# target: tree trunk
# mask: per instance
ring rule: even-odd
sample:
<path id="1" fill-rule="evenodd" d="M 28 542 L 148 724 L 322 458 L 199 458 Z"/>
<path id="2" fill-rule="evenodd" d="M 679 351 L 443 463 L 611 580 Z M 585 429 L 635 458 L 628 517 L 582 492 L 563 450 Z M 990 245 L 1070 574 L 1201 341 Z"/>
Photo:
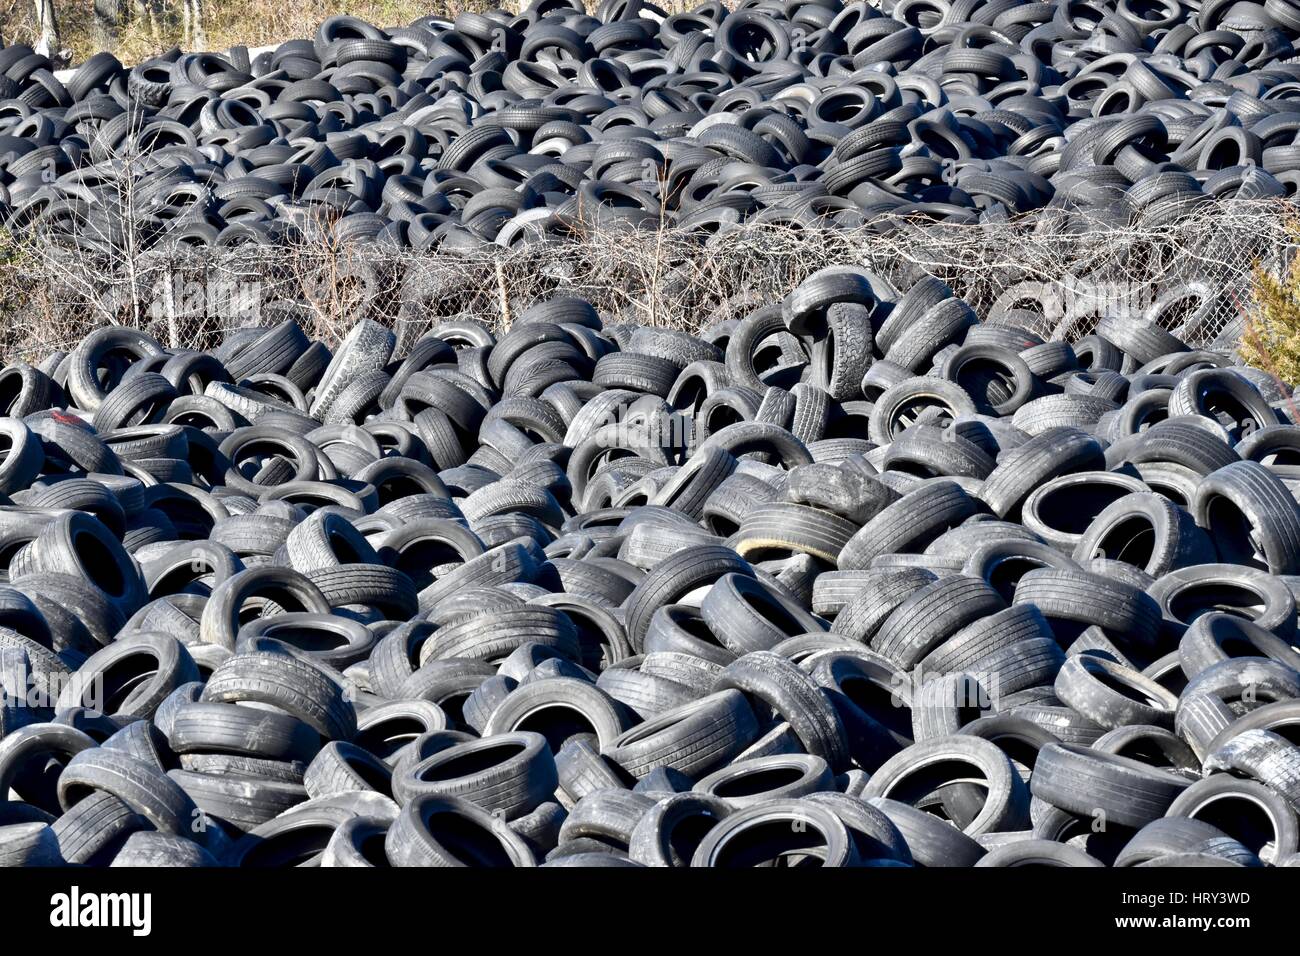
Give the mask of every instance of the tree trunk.
<path id="1" fill-rule="evenodd" d="M 60 47 L 56 12 L 54 6 L 54 0 L 35 0 L 35 16 L 39 35 L 34 51 L 54 60 L 59 56 Z"/>
<path id="2" fill-rule="evenodd" d="M 97 49 L 102 50 L 111 50 L 115 42 L 122 14 L 119 0 L 94 0 L 94 36 Z"/>
<path id="3" fill-rule="evenodd" d="M 203 0 L 181 0 L 183 33 L 186 51 L 202 51 L 206 49 L 206 37 L 204 28 L 203 9 Z"/>
<path id="4" fill-rule="evenodd" d="M 207 44 L 204 26 L 203 5 L 203 0 L 190 0 L 193 8 L 192 17 L 193 32 L 192 43 L 192 49 L 196 51 L 206 50 Z"/>

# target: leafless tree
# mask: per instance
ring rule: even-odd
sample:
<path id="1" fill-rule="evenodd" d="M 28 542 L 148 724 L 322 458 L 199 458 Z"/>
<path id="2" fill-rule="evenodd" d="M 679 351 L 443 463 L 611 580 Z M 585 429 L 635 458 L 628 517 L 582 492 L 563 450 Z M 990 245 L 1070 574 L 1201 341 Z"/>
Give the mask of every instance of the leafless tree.
<path id="1" fill-rule="evenodd" d="M 60 50 L 59 31 L 54 0 L 34 0 L 35 6 L 35 20 L 38 32 L 38 39 L 34 48 L 36 52 L 53 59 L 58 56 Z"/>
<path id="2" fill-rule="evenodd" d="M 206 37 L 204 25 L 204 17 L 203 0 L 181 0 L 182 30 L 185 48 L 197 51 L 204 50 L 206 46 Z"/>
<path id="3" fill-rule="evenodd" d="M 93 9 L 94 39 L 97 48 L 103 50 L 111 49 L 114 44 L 122 15 L 120 0 L 93 0 Z"/>

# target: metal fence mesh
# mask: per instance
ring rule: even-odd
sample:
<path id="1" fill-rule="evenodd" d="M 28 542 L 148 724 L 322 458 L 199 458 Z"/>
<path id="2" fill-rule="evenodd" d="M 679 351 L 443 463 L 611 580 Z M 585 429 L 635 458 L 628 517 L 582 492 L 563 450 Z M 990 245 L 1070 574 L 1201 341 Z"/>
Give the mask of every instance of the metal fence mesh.
<path id="1" fill-rule="evenodd" d="M 697 330 L 718 319 L 740 317 L 758 305 L 779 299 L 818 268 L 856 263 L 901 290 L 926 273 L 943 279 L 987 321 L 1023 324 L 1048 337 L 1073 339 L 1088 333 L 1102 315 L 1148 316 L 1193 345 L 1233 349 L 1249 316 L 1253 269 L 1281 269 L 1294 249 L 1293 207 L 1285 203 L 1231 200 L 1203 206 L 1177 222 L 1152 228 L 1095 223 L 1048 210 L 1018 221 L 966 226 L 891 220 L 854 230 L 753 224 L 710 236 L 671 230 L 632 233 L 590 228 L 567 238 L 517 246 L 423 253 L 324 241 L 283 247 L 190 248 L 134 252 L 129 233 L 106 255 L 101 244 L 32 236 L 0 246 L 0 306 L 9 318 L 0 331 L 0 352 L 8 359 L 34 360 L 75 346 L 91 329 L 110 322 L 140 328 L 172 347 L 210 347 L 232 328 L 270 323 L 291 314 L 312 335 L 334 342 L 363 315 L 387 323 L 407 345 L 438 321 L 466 314 L 501 329 L 532 302 L 563 293 L 585 297 L 611 320 Z"/>

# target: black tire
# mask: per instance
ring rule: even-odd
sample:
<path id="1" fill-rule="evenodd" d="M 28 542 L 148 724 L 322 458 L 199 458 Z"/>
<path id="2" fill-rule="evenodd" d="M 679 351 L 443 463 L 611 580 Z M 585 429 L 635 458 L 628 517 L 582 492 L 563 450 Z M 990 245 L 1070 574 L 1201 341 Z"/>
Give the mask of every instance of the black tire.
<path id="1" fill-rule="evenodd" d="M 301 659 L 281 654 L 255 652 L 233 655 L 214 670 L 205 687 L 203 701 L 218 703 L 237 703 L 243 701 L 272 705 L 306 723 L 328 739 L 348 739 L 356 732 L 356 716 L 354 706 L 345 698 L 341 682 L 334 680 L 321 668 Z"/>
<path id="2" fill-rule="evenodd" d="M 1000 456 L 997 467 L 986 479 L 980 491 L 980 497 L 998 517 L 1006 518 L 1018 515 L 1020 505 L 1035 488 L 1050 478 L 1069 473 L 1105 469 L 1104 451 L 1094 438 L 1076 428 L 1061 427 L 1049 429 Z"/>
<path id="3" fill-rule="evenodd" d="M 1116 580 L 1084 572 L 1045 568 L 1027 572 L 1016 586 L 1014 604 L 1034 604 L 1050 622 L 1059 641 L 1068 644 L 1085 628 L 1094 624 L 1138 646 L 1149 646 L 1155 641 L 1160 621 L 1159 606 L 1146 593 Z"/>
<path id="4" fill-rule="evenodd" d="M 1204 613 L 1215 611 L 1231 613 L 1247 619 L 1287 640 L 1296 632 L 1296 600 L 1282 580 L 1261 570 L 1228 564 L 1208 564 L 1188 567 L 1171 572 L 1156 581 L 1149 589 L 1150 596 L 1159 604 L 1163 617 L 1160 630 L 1174 640 L 1180 639 L 1190 623 Z"/>
<path id="5" fill-rule="evenodd" d="M 1251 461 L 1238 461 L 1209 474 L 1198 487 L 1193 507 L 1197 522 L 1210 533 L 1222 561 L 1265 569 L 1273 574 L 1294 574 L 1300 571 L 1300 507 L 1280 480 L 1263 466 Z"/>
<path id="6" fill-rule="evenodd" d="M 751 867 L 789 856 L 806 856 L 811 849 L 822 867 L 854 866 L 857 862 L 856 845 L 841 819 L 827 808 L 802 800 L 775 800 L 732 813 L 711 829 L 696 850 L 691 862 L 692 867 L 728 868 Z M 765 838 L 757 840 L 744 838 L 747 831 L 758 831 Z"/>
<path id="7" fill-rule="evenodd" d="M 1138 724 L 1172 727 L 1179 698 L 1137 671 L 1096 655 L 1082 654 L 1067 658 L 1056 677 L 1054 687 L 1058 698 L 1097 725 L 1111 729 Z"/>
<path id="8" fill-rule="evenodd" d="M 902 834 L 916 865 L 929 868 L 942 867 L 971 867 L 986 854 L 985 848 L 961 830 L 935 815 L 896 800 L 878 797 L 866 798 L 869 805 L 881 811 Z"/>
<path id="9" fill-rule="evenodd" d="M 320 749 L 304 772 L 303 784 L 309 797 L 313 799 L 350 791 L 372 790 L 385 795 L 392 795 L 391 769 L 378 758 L 353 743 L 333 740 Z"/>
<path id="10" fill-rule="evenodd" d="M 636 587 L 625 603 L 624 608 L 628 639 L 637 653 L 642 650 L 652 615 L 660 608 L 677 602 L 681 597 L 696 589 L 715 582 L 726 574 L 735 573 L 752 576 L 753 572 L 748 564 L 729 549 L 715 546 L 687 547 L 656 565 Z"/>
<path id="11" fill-rule="evenodd" d="M 181 707 L 173 717 L 168 735 L 169 746 L 177 754 L 203 753 L 227 754 L 282 761 L 310 761 L 321 748 L 321 739 L 317 730 L 289 714 L 223 703 L 191 703 Z"/>
<path id="12" fill-rule="evenodd" d="M 550 798 L 558 786 L 555 762 L 545 738 L 531 732 L 490 736 L 443 750 L 408 768 L 392 782 L 395 796 L 402 805 L 427 794 L 460 797 L 508 820 L 514 820 L 529 813 Z"/>
<path id="13" fill-rule="evenodd" d="M 202 814 L 188 794 L 162 771 L 131 755 L 102 748 L 93 748 L 81 751 L 70 761 L 59 776 L 58 789 L 60 803 L 66 811 L 95 791 L 103 791 L 116 796 L 145 818 L 159 831 L 185 837 L 204 832 L 201 827 Z"/>
<path id="14" fill-rule="evenodd" d="M 949 481 L 936 481 L 906 494 L 880 511 L 848 540 L 839 554 L 838 569 L 843 570 L 864 570 L 870 567 L 872 560 L 882 554 L 919 552 L 943 533 L 960 524 L 977 510 L 975 503 L 958 485 Z"/>
<path id="15" fill-rule="evenodd" d="M 1234 615 L 1218 612 L 1212 612 L 1200 616 L 1187 629 L 1179 643 L 1178 656 L 1181 669 L 1190 681 L 1210 667 L 1231 658 L 1260 656 L 1270 658 L 1300 673 L 1300 654 L 1291 644 L 1257 625 Z"/>
<path id="16" fill-rule="evenodd" d="M 150 828 L 149 822 L 118 797 L 104 791 L 95 791 L 62 815 L 50 826 L 58 843 L 59 854 L 67 864 L 101 865 L 113 858 L 131 834 Z"/>
<path id="17" fill-rule="evenodd" d="M 200 679 L 199 669 L 183 644 L 165 634 L 139 634 L 123 637 L 85 660 L 62 691 L 56 703 L 56 707 L 91 706 L 104 713 L 149 719 L 168 695 L 177 687 Z"/>
<path id="18" fill-rule="evenodd" d="M 974 766 L 986 782 L 987 795 L 971 817 L 952 820 L 955 826 L 969 836 L 992 832 L 1021 829 L 1029 823 L 1029 791 L 1009 759 L 999 748 L 989 741 L 964 735 L 956 735 L 923 741 L 901 751 L 874 772 L 863 793 L 864 798 L 893 798 L 905 802 L 934 800 L 943 783 L 926 777 L 926 768 L 932 764 L 951 762 Z M 908 786 L 907 781 L 915 773 L 925 781 L 919 786 Z"/>
<path id="19" fill-rule="evenodd" d="M 642 816 L 632 831 L 629 840 L 629 858 L 645 866 L 682 868 L 687 867 L 703 839 L 701 824 L 709 828 L 730 814 L 731 808 L 721 800 L 700 793 L 678 793 L 659 801 Z"/>
<path id="20" fill-rule="evenodd" d="M 711 587 L 701 603 L 701 615 L 712 633 L 726 646 L 740 656 L 757 650 L 769 650 L 782 640 L 795 635 L 824 630 L 823 624 L 795 604 L 754 578 L 736 574 L 730 574 L 721 578 Z"/>
<path id="21" fill-rule="evenodd" d="M 1164 815 L 1178 795 L 1192 783 L 1184 777 L 1140 763 L 1133 759 L 1067 744 L 1051 744 L 1040 749 L 1031 784 L 1033 795 L 1054 806 L 1088 818 L 1101 819 L 1124 826 L 1140 827 Z"/>
<path id="22" fill-rule="evenodd" d="M 545 737 L 553 753 L 557 753 L 565 741 L 576 734 L 593 733 L 602 749 L 612 744 L 627 727 L 629 723 L 624 707 L 594 685 L 574 678 L 553 678 L 521 686 L 493 713 L 485 730 L 485 736 L 522 731 L 533 731 Z"/>
<path id="23" fill-rule="evenodd" d="M 848 767 L 849 758 L 845 744 L 846 734 L 838 714 L 822 689 L 807 674 L 785 659 L 768 651 L 760 651 L 745 655 L 727 666 L 714 683 L 713 692 L 734 688 L 761 701 L 788 722 L 808 753 L 822 757 L 836 773 Z"/>
<path id="24" fill-rule="evenodd" d="M 388 830 L 385 839 L 386 854 L 392 866 L 485 867 L 496 868 L 536 866 L 536 859 L 528 845 L 499 818 L 469 802 L 455 797 L 428 795 L 414 800 L 403 808 Z"/>
<path id="25" fill-rule="evenodd" d="M 986 616 L 995 614 L 1005 608 L 1005 602 L 989 585 L 979 578 L 956 575 L 942 578 L 922 587 L 907 597 L 881 624 L 871 642 L 872 649 L 887 657 L 901 668 L 909 670 L 959 630 Z"/>
<path id="26" fill-rule="evenodd" d="M 693 787 L 694 791 L 720 800 L 735 810 L 773 800 L 796 799 L 831 789 L 833 779 L 828 765 L 819 757 L 806 754 L 778 754 L 737 760 L 699 780 Z"/>
<path id="27" fill-rule="evenodd" d="M 1163 496 L 1148 492 L 1126 495 L 1105 508 L 1088 527 L 1074 548 L 1075 560 L 1083 563 L 1096 558 L 1119 560 L 1134 566 L 1157 578 L 1173 570 L 1197 564 L 1211 563 L 1215 547 L 1212 538 L 1199 527 L 1188 513 Z"/>

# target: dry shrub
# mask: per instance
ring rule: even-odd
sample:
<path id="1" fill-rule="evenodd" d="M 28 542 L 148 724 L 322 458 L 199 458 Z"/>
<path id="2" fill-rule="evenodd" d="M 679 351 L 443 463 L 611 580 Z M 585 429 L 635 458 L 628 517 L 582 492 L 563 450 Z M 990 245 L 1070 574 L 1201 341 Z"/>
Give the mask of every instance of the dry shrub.
<path id="1" fill-rule="evenodd" d="M 235 45 L 265 46 L 312 35 L 317 25 L 332 15 L 349 14 L 385 28 L 404 26 L 420 17 L 435 14 L 452 19 L 463 11 L 479 12 L 499 6 L 516 13 L 526 4 L 525 0 L 432 0 L 224 0 L 203 0 L 203 26 L 206 49 L 223 51 Z M 185 22 L 179 0 L 118 0 L 122 19 L 106 46 L 94 19 L 94 0 L 56 0 L 62 47 L 70 51 L 73 66 L 105 47 L 125 63 L 136 63 L 174 47 L 191 48 L 184 33 Z M 7 42 L 35 43 L 32 0 L 0 0 L 0 33 Z M 687 10 L 696 4 L 687 0 L 671 0 L 660 5 L 671 13 Z"/>
<path id="2" fill-rule="evenodd" d="M 67 238 L 36 236 L 0 244 L 0 304 L 5 310 L 0 352 L 6 359 L 40 359 L 54 349 L 70 349 L 93 328 L 108 322 L 143 328 L 171 347 L 211 345 L 232 328 L 293 317 L 314 337 L 334 342 L 364 315 L 391 325 L 407 344 L 439 320 L 466 315 L 503 329 L 531 303 L 561 294 L 583 296 L 610 320 L 697 331 L 714 321 L 742 317 L 759 305 L 778 300 L 814 271 L 831 265 L 860 264 L 900 290 L 924 274 L 941 277 L 986 320 L 1025 323 L 1042 335 L 1073 338 L 1089 332 L 1100 314 L 1127 314 L 1108 294 L 1118 288 L 1137 304 L 1183 282 L 1207 283 L 1217 291 L 1213 306 L 1184 334 L 1191 344 L 1232 349 L 1245 322 L 1234 303 L 1250 297 L 1253 261 L 1277 262 L 1292 242 L 1287 207 L 1273 203 L 1228 202 L 1209 206 L 1187 221 L 1153 228 L 1069 228 L 1046 213 L 1007 223 L 972 225 L 930 224 L 902 220 L 852 230 L 753 223 L 710 237 L 671 228 L 638 232 L 601 226 L 537 243 L 426 253 L 337 243 L 327 225 L 310 231 L 315 237 L 286 247 L 257 246 L 139 251 L 137 229 L 128 222 L 114 247 L 92 234 L 70 249 Z"/>
<path id="3" fill-rule="evenodd" d="M 1256 263 L 1252 273 L 1253 284 L 1245 329 L 1239 351 L 1245 362 L 1267 371 L 1284 382 L 1300 382 L 1300 256 L 1291 255 L 1289 263 L 1280 268 L 1270 268 L 1262 263 Z M 1286 231 L 1293 245 L 1300 245 L 1300 216 L 1291 212 L 1286 218 Z"/>

